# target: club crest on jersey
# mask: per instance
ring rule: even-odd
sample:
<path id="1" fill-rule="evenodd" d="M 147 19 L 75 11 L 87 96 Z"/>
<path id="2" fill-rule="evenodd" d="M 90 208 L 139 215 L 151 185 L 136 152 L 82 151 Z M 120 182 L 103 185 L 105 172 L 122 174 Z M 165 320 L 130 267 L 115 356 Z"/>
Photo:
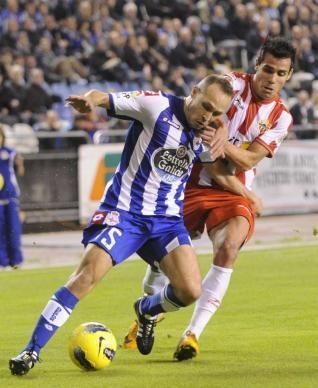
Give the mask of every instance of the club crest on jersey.
<path id="1" fill-rule="evenodd" d="M 153 169 L 156 174 L 160 179 L 166 183 L 172 183 L 182 179 L 188 172 L 191 161 L 190 155 L 186 147 L 183 145 L 176 149 L 174 148 L 160 148 L 153 153 L 152 157 L 151 162 Z"/>
<path id="2" fill-rule="evenodd" d="M 108 212 L 105 219 L 105 223 L 110 226 L 113 226 L 118 224 L 119 222 L 119 213 L 116 211 L 112 211 Z"/>
<path id="3" fill-rule="evenodd" d="M 258 123 L 258 129 L 260 134 L 262 134 L 269 130 L 271 127 L 272 126 L 270 122 L 266 119 L 261 119 Z"/>

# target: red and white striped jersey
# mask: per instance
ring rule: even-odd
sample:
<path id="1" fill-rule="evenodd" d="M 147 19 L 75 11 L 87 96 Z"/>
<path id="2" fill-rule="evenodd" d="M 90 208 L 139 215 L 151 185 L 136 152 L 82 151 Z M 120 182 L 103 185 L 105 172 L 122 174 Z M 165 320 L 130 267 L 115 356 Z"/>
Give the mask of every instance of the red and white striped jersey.
<path id="1" fill-rule="evenodd" d="M 252 82 L 253 74 L 249 74 L 234 72 L 227 76 L 231 82 L 235 93 L 229 108 L 224 117 L 229 130 L 229 141 L 236 146 L 241 147 L 246 149 L 252 142 L 257 142 L 264 146 L 269 152 L 268 157 L 272 157 L 275 153 L 285 137 L 286 137 L 289 129 L 292 124 L 292 117 L 278 95 L 272 99 L 260 102 L 255 99 L 252 87 Z M 208 173 L 201 163 L 196 163 L 192 171 L 190 179 L 188 182 L 188 187 L 208 186 L 215 186 Z M 250 189 L 256 172 L 255 168 L 245 172 L 235 171 L 235 175 Z"/>

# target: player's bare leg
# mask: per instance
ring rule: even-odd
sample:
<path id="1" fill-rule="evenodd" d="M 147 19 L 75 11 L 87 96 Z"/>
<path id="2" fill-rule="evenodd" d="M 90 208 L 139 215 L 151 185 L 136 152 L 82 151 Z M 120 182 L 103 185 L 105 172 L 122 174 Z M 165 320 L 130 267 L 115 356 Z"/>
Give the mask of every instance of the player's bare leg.
<path id="1" fill-rule="evenodd" d="M 246 239 L 249 231 L 249 223 L 245 217 L 237 216 L 229 220 L 210 231 L 209 236 L 213 243 L 214 251 L 214 257 L 213 264 L 203 281 L 203 291 L 202 295 L 196 304 L 190 324 L 186 329 L 179 343 L 176 351 L 174 357 L 180 361 L 195 357 L 199 351 L 198 339 L 209 321 L 218 309 L 229 286 L 234 264 L 237 258 L 239 250 Z"/>
<path id="2" fill-rule="evenodd" d="M 52 337 L 60 326 L 66 322 L 79 300 L 89 293 L 97 284 L 109 270 L 112 266 L 112 262 L 110 256 L 102 249 L 94 245 L 88 245 L 81 263 L 77 269 L 71 276 L 67 283 L 62 287 L 53 295 L 44 309 L 34 330 L 30 340 L 23 351 L 17 356 L 9 360 L 9 367 L 13 375 L 25 375 L 32 369 L 38 360 L 40 351 Z"/>

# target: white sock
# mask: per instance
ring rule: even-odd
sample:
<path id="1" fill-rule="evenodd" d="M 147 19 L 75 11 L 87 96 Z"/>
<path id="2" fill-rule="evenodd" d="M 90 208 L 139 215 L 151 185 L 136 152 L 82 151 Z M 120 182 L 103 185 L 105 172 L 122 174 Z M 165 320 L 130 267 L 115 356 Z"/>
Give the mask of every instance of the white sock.
<path id="1" fill-rule="evenodd" d="M 143 280 L 143 292 L 149 295 L 153 295 L 159 293 L 169 282 L 169 280 L 163 272 L 159 269 L 154 269 L 149 265 L 148 264 L 144 279 Z"/>
<path id="2" fill-rule="evenodd" d="M 211 318 L 215 313 L 219 307 L 228 288 L 233 270 L 231 269 L 213 265 L 208 272 L 203 281 L 203 293 L 195 305 L 195 307 L 190 324 L 185 331 L 184 336 L 189 331 L 195 334 L 196 338 L 198 339 Z"/>

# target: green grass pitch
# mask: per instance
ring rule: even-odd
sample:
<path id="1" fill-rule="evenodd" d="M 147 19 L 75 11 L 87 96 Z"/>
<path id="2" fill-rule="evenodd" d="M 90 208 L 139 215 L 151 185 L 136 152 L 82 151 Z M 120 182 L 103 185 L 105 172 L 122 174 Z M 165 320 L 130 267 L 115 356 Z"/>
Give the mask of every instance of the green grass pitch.
<path id="1" fill-rule="evenodd" d="M 109 368 L 99 372 L 83 372 L 71 363 L 67 351 L 68 338 L 71 332 L 78 324 L 88 321 L 100 321 L 112 330 L 120 344 L 134 316 L 132 304 L 141 293 L 141 286 L 145 265 L 141 260 L 131 260 L 115 268 L 92 293 L 79 304 L 68 321 L 58 332 L 41 354 L 42 361 L 26 377 L 11 376 L 8 367 L 8 359 L 20 351 L 28 339 L 42 309 L 53 292 L 64 283 L 71 271 L 71 267 L 0 272 L 0 334 L 1 338 L 0 363 L 0 387 L 37 387 L 53 388 L 79 387 L 83 388 L 106 387 L 160 387 L 223 387 L 293 387 L 318 387 L 318 285 L 318 245 L 286 249 L 243 251 L 233 273 L 231 285 L 221 308 L 200 338 L 201 353 L 196 359 L 179 363 L 171 359 L 180 336 L 192 313 L 192 307 L 167 315 L 165 320 L 157 326 L 154 349 L 149 356 L 143 356 L 137 351 L 118 349 L 114 362 Z M 203 273 L 208 269 L 210 256 L 200 256 L 200 263 Z"/>

